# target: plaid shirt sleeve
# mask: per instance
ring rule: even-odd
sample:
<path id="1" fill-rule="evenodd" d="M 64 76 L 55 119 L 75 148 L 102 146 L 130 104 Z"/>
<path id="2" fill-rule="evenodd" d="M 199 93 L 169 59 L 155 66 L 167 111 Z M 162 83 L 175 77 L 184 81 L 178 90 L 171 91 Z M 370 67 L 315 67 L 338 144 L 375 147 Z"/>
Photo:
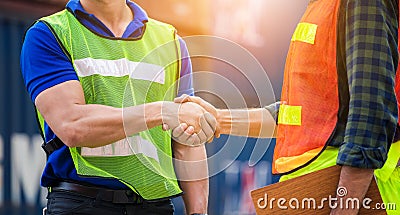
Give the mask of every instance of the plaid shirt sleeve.
<path id="1" fill-rule="evenodd" d="M 398 60 L 397 42 L 398 20 L 398 3 L 394 0 L 343 0 L 345 19 L 345 34 L 346 40 L 344 49 L 349 88 L 349 109 L 345 133 L 344 141 L 340 148 L 336 164 L 364 168 L 376 169 L 382 167 L 387 157 L 387 153 L 394 136 L 397 120 L 397 104 L 394 89 L 395 76 Z"/>

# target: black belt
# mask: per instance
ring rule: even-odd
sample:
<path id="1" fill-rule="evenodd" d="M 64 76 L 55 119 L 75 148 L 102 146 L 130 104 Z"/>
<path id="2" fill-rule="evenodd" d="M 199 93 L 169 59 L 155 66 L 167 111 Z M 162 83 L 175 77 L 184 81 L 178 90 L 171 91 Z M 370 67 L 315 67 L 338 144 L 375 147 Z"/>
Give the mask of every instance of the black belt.
<path id="1" fill-rule="evenodd" d="M 63 191 L 76 193 L 84 196 L 114 203 L 127 204 L 142 204 L 144 201 L 144 199 L 131 190 L 115 190 L 97 187 L 80 185 L 80 184 L 65 182 L 59 182 L 56 186 L 52 186 L 50 191 Z"/>

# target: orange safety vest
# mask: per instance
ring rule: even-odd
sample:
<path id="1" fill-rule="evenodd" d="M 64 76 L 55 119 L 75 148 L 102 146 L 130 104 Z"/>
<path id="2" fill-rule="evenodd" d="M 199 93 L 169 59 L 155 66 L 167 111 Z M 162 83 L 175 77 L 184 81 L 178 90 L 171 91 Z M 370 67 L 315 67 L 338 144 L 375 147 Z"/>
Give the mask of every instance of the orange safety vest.
<path id="1" fill-rule="evenodd" d="M 337 62 L 337 25 L 341 0 L 317 0 L 309 4 L 305 13 L 292 38 L 285 66 L 284 79 L 281 98 L 281 106 L 278 118 L 277 141 L 274 153 L 273 168 L 273 173 L 287 173 L 298 169 L 308 164 L 322 152 L 334 131 L 338 120 L 339 100 Z M 396 74 L 396 83 L 400 82 L 400 76 Z M 400 87 L 397 83 L 395 92 L 400 92 Z"/>

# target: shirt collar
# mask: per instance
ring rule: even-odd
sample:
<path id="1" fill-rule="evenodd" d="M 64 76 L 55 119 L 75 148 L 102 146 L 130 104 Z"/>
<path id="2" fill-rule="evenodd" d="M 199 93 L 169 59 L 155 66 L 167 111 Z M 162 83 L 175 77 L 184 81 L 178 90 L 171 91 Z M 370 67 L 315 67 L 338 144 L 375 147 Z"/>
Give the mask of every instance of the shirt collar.
<path id="1" fill-rule="evenodd" d="M 147 14 L 140 6 L 133 2 L 129 0 L 126 0 L 127 4 L 131 9 L 134 15 L 134 17 L 132 21 L 129 25 L 128 27 L 130 32 L 133 32 L 137 30 L 141 29 L 148 20 L 149 19 Z M 96 17 L 92 14 L 89 14 L 82 6 L 80 2 L 80 0 L 71 0 L 67 3 L 66 7 L 69 11 L 73 13 L 75 17 L 79 19 L 80 14 L 84 14 L 87 17 Z M 94 20 L 98 20 L 97 18 Z"/>

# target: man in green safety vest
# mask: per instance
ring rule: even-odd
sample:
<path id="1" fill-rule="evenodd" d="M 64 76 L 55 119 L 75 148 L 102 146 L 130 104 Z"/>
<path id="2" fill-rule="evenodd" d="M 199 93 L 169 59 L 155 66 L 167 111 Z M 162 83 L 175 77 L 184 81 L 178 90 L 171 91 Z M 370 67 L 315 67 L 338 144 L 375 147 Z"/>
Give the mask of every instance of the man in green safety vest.
<path id="1" fill-rule="evenodd" d="M 21 55 L 21 67 L 26 86 L 37 109 L 38 119 L 45 143 L 43 145 L 48 157 L 41 181 L 42 186 L 49 188 L 47 214 L 173 214 L 174 209 L 170 199 L 183 193 L 183 197 L 188 214 L 206 214 L 208 201 L 208 177 L 205 147 L 201 144 L 212 138 L 217 120 L 200 106 L 194 103 L 177 104 L 172 101 L 176 96 L 189 93 L 193 95 L 191 63 L 185 43 L 176 33 L 175 29 L 170 25 L 148 18 L 145 12 L 134 2 L 123 0 L 71 0 L 64 10 L 40 19 L 27 31 Z M 172 141 L 170 132 L 161 130 L 163 124 L 171 128 L 177 127 L 182 123 L 187 132 Z M 174 170 L 172 153 L 178 162 Z M 197 161 L 196 168 L 191 168 L 191 161 Z M 178 184 L 179 177 L 184 179 Z"/>

